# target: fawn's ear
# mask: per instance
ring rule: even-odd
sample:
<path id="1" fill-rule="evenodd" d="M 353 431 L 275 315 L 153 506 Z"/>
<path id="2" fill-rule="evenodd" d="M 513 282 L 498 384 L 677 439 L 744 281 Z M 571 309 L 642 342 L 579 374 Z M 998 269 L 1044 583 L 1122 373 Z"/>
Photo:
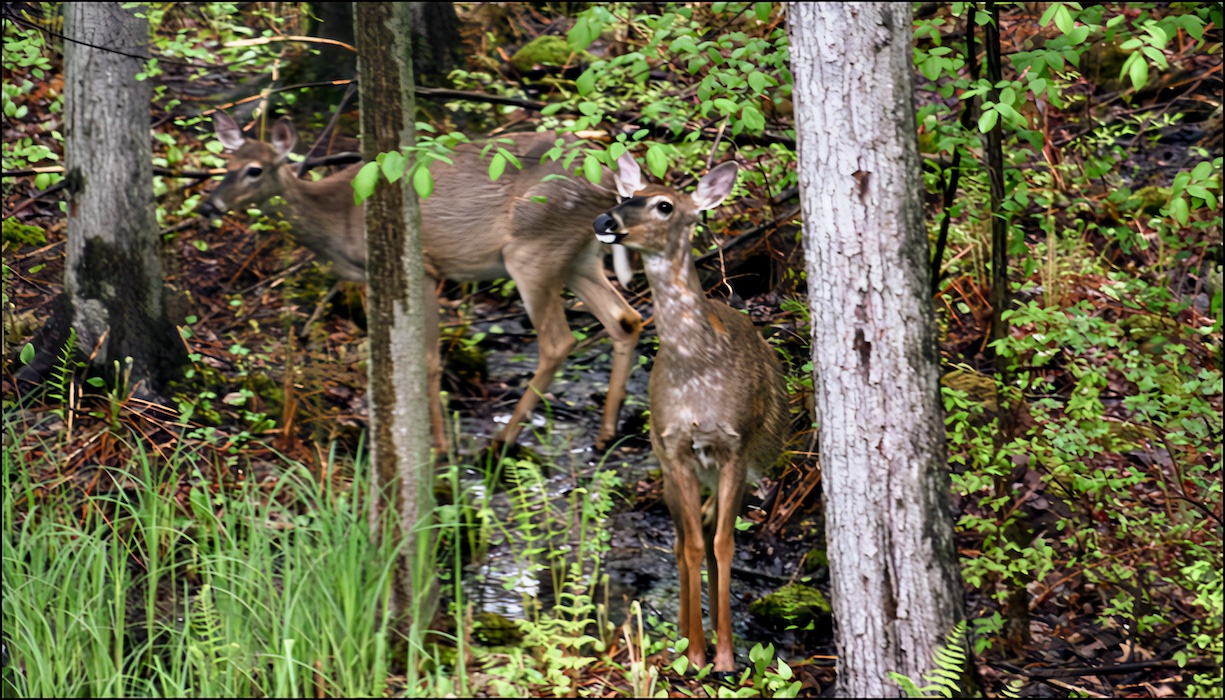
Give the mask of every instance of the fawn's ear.
<path id="1" fill-rule="evenodd" d="M 226 151 L 234 151 L 241 147 L 245 140 L 241 130 L 237 123 L 224 111 L 218 110 L 214 115 L 213 121 L 216 134 Z"/>
<path id="2" fill-rule="evenodd" d="M 274 124 L 271 135 L 271 143 L 279 159 L 284 160 L 297 143 L 298 137 L 296 130 L 291 120 L 286 117 L 282 117 Z"/>
<path id="3" fill-rule="evenodd" d="M 624 199 L 632 197 L 636 191 L 643 189 L 647 185 L 643 180 L 641 170 L 638 164 L 629 152 L 625 152 L 617 159 L 618 169 L 616 180 L 616 184 L 619 195 Z"/>
<path id="4" fill-rule="evenodd" d="M 738 166 L 733 160 L 718 166 L 709 171 L 700 181 L 696 191 L 692 196 L 697 212 L 715 208 L 727 197 L 735 183 L 738 172 Z"/>

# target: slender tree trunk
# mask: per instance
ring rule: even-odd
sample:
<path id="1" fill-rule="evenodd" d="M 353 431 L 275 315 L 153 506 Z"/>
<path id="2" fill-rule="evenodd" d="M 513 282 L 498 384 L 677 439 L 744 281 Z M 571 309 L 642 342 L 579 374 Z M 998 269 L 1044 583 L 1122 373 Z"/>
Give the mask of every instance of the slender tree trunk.
<path id="1" fill-rule="evenodd" d="M 30 382 L 48 370 L 74 328 L 76 332 L 75 347 L 79 356 L 93 356 L 94 367 L 107 374 L 114 371 L 113 363 L 131 358 L 131 382 L 145 381 L 143 389 L 157 394 L 187 359 L 165 310 L 160 242 L 154 210 L 149 106 L 151 99 L 151 83 L 136 80 L 137 73 L 145 69 L 145 59 L 130 57 L 147 55 L 148 23 L 118 3 L 70 3 L 64 5 L 65 35 L 81 42 L 65 41 L 65 142 L 68 201 L 66 261 L 64 292 L 55 304 L 53 314 L 35 342 L 39 355 L 22 378 Z"/>
<path id="2" fill-rule="evenodd" d="M 426 356 L 426 320 L 425 281 L 418 201 L 407 177 L 392 185 L 381 181 L 365 205 L 370 349 L 369 386 L 372 446 L 371 525 L 378 531 L 386 510 L 393 511 L 397 538 L 407 538 L 393 584 L 392 604 L 397 617 L 403 619 L 411 642 L 431 620 L 437 588 L 433 573 L 433 478 Z M 411 8 L 404 3 L 354 3 L 360 89 L 363 157 L 372 162 L 376 155 L 414 144 L 414 93 L 410 38 Z"/>
<path id="3" fill-rule="evenodd" d="M 1002 315 L 1009 303 L 1008 249 L 1009 245 L 1009 212 L 1002 207 L 1006 194 L 1002 142 L 1005 123 L 1001 117 L 986 134 L 986 160 L 990 188 L 992 245 L 990 302 L 992 307 L 990 338 L 993 343 L 1009 336 L 1009 323 Z M 1009 648 L 1019 652 L 1030 640 L 1028 603 L 1029 597 L 1026 585 L 1009 576 L 1002 584 L 1008 588 L 1008 599 L 1005 611 L 1006 623 L 1004 636 Z M 984 26 L 987 78 L 994 86 L 1002 80 L 1002 61 L 999 30 L 1000 9 L 997 3 L 987 2 L 984 7 L 991 20 Z M 997 411 L 998 429 L 994 435 L 997 448 L 1002 448 L 1012 440 L 1016 431 L 1016 408 L 1008 391 L 997 391 Z M 1006 541 L 1023 548 L 1033 537 L 1022 513 L 1007 525 L 1003 535 Z M 993 353 L 998 387 L 1008 387 L 1011 382 L 1008 358 Z M 996 476 L 995 481 L 996 494 L 1013 493 L 1013 486 L 1024 473 L 1024 467 L 1016 467 L 1017 479 L 1012 474 Z M 999 89 L 992 87 L 985 96 L 988 101 L 998 102 Z M 1054 235 L 1047 243 L 1052 244 Z"/>
<path id="4" fill-rule="evenodd" d="M 931 667 L 933 650 L 963 615 L 961 587 L 950 516 L 950 498 L 932 307 L 929 293 L 930 271 L 921 192 L 922 181 L 912 100 L 911 9 L 907 4 L 788 3 L 809 298 L 812 312 L 813 355 L 841 696 L 896 697 L 902 692 L 888 677 L 890 670 L 917 678 Z"/>
<path id="5" fill-rule="evenodd" d="M 463 42 L 460 33 L 460 23 L 452 2 L 414 2 L 413 7 L 413 50 L 415 77 L 419 84 L 436 87 L 447 87 L 452 86 L 448 76 L 453 69 L 464 64 Z"/>

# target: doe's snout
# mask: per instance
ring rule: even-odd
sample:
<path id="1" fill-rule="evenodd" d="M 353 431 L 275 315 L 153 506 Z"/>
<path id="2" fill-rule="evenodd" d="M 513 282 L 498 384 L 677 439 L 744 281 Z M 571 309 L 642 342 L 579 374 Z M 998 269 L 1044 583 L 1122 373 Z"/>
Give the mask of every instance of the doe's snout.
<path id="1" fill-rule="evenodd" d="M 211 199 L 204 201 L 195 208 L 199 216 L 207 218 L 212 218 L 220 215 L 224 212 L 220 211 L 212 202 Z"/>
<path id="2" fill-rule="evenodd" d="M 596 236 L 601 242 L 608 243 L 614 243 L 625 235 L 619 232 L 619 223 L 615 217 L 608 213 L 604 213 L 595 219 L 593 226 Z"/>

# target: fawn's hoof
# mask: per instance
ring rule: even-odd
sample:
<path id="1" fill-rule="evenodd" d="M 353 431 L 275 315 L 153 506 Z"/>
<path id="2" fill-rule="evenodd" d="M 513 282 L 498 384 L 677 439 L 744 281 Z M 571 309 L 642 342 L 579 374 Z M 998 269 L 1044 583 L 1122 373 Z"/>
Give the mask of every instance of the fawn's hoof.
<path id="1" fill-rule="evenodd" d="M 732 686 L 737 684 L 738 676 L 734 670 L 730 670 L 726 671 L 712 671 L 708 677 L 722 684 Z"/>

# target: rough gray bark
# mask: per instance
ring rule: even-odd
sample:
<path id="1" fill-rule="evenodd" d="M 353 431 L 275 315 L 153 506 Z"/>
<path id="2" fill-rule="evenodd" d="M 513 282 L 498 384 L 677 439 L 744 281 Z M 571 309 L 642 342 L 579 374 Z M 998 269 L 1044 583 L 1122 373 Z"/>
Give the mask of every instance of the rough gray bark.
<path id="1" fill-rule="evenodd" d="M 929 278 L 928 247 L 922 212 L 921 176 L 912 99 L 911 8 L 906 4 L 788 3 L 808 284 L 828 542 L 838 654 L 839 693 L 848 697 L 899 697 L 902 691 L 887 675 L 891 670 L 917 678 L 930 668 L 934 649 L 964 613 L 949 507 L 950 499 Z"/>
<path id="2" fill-rule="evenodd" d="M 406 621 L 402 629 L 418 633 L 431 619 L 436 587 L 432 573 L 433 539 L 431 525 L 434 504 L 427 366 L 427 335 L 425 327 L 426 292 L 418 200 L 407 177 L 392 185 L 381 181 L 365 205 L 370 353 L 369 376 L 372 476 L 370 523 L 376 528 L 386 509 L 393 510 L 398 537 L 410 537 L 396 571 L 392 597 L 393 612 Z M 372 162 L 377 154 L 414 144 L 414 92 L 410 38 L 411 9 L 405 3 L 354 3 L 360 89 L 363 157 Z"/>
<path id="3" fill-rule="evenodd" d="M 165 308 L 160 243 L 154 210 L 149 106 L 152 94 L 149 82 L 135 80 L 146 61 L 135 57 L 147 55 L 148 24 L 118 3 L 71 3 L 64 5 L 65 34 L 84 43 L 65 41 L 65 142 L 68 201 L 65 289 L 35 346 L 40 354 L 23 378 L 30 381 L 47 370 L 67 340 L 69 328 L 77 330 L 76 348 L 82 357 L 94 352 L 93 367 L 106 373 L 113 372 L 113 362 L 132 358 L 131 381 L 148 380 L 141 389 L 157 393 L 187 359 Z"/>

